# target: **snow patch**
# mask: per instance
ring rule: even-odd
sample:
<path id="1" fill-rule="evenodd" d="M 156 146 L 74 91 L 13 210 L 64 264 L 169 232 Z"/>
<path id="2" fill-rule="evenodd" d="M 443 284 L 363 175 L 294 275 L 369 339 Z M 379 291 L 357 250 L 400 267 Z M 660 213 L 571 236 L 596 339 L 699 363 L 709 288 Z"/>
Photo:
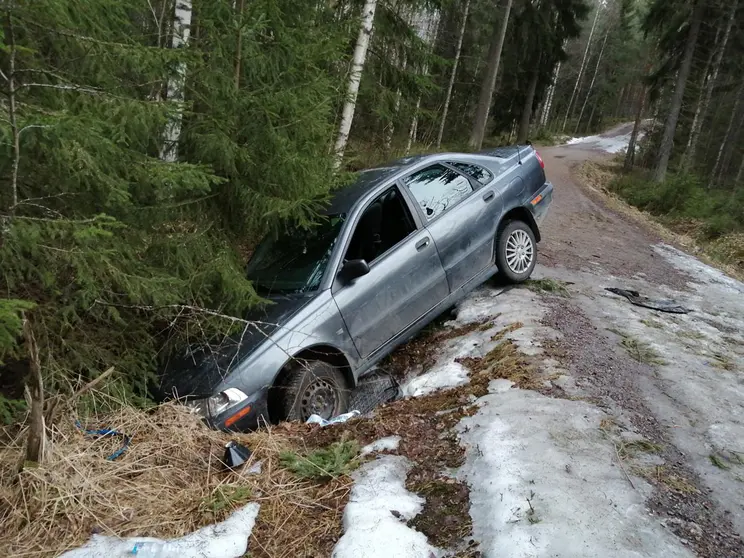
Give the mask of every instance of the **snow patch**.
<path id="1" fill-rule="evenodd" d="M 365 456 L 371 453 L 386 451 L 394 451 L 398 449 L 401 438 L 400 436 L 394 435 L 395 436 L 390 436 L 379 439 L 363 447 L 360 455 Z"/>
<path id="2" fill-rule="evenodd" d="M 332 552 L 332 558 L 377 558 L 381 556 L 394 556 L 398 558 L 425 558 L 442 555 L 439 550 L 429 544 L 425 535 L 408 527 L 406 523 L 421 511 L 424 500 L 406 490 L 405 483 L 410 464 L 406 457 L 386 455 L 364 465 L 352 475 L 355 482 L 343 516 L 344 533 Z"/>
<path id="3" fill-rule="evenodd" d="M 419 376 L 414 377 L 400 387 L 400 391 L 403 396 L 408 396 L 417 397 L 429 394 L 438 390 L 463 385 L 469 383 L 468 372 L 461 364 L 453 362 L 447 362 L 434 367 L 429 371 Z"/>
<path id="4" fill-rule="evenodd" d="M 223 522 L 207 526 L 183 537 L 167 540 L 148 537 L 135 537 L 121 538 L 99 535 L 93 535 L 85 545 L 62 554 L 59 558 L 120 558 L 131 557 L 135 544 L 145 542 L 168 544 L 169 555 L 177 555 L 181 558 L 238 558 L 246 553 L 249 539 L 259 510 L 259 504 L 251 503 L 237 510 Z"/>
<path id="5" fill-rule="evenodd" d="M 569 139 L 565 145 L 584 145 L 592 148 L 601 150 L 613 154 L 618 153 L 627 149 L 631 138 L 631 133 L 622 135 L 609 137 L 596 135 L 583 137 L 577 137 Z M 644 132 L 639 132 L 637 137 L 636 150 L 638 147 L 638 143 L 644 136 Z"/>
<path id="6" fill-rule="evenodd" d="M 532 392 L 499 385 L 495 392 L 480 398 L 481 408 L 475 416 L 463 418 L 458 427 L 460 439 L 466 449 L 466 462 L 457 475 L 469 484 L 474 537 L 479 541 L 484 556 L 587 558 L 606 557 L 687 558 L 693 556 L 645 508 L 643 494 L 630 488 L 621 469 L 614 464 L 616 457 L 611 443 L 603 437 L 599 424 L 605 413 L 586 403 L 551 398 Z"/>

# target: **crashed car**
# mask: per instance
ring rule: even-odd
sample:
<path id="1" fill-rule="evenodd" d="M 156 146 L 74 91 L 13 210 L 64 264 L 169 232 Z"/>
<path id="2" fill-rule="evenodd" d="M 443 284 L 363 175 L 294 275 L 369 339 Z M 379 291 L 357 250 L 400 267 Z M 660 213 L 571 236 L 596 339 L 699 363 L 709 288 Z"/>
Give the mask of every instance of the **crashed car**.
<path id="1" fill-rule="evenodd" d="M 160 393 L 177 397 L 203 416 L 214 429 L 250 430 L 262 421 L 305 420 L 315 414 L 326 420 L 347 411 L 351 389 L 382 359 L 476 287 L 498 272 L 507 281 L 517 283 L 527 280 L 535 267 L 540 231 L 538 227 L 552 201 L 553 187 L 546 179 L 540 154 L 529 145 L 500 148 L 475 154 L 441 154 L 411 157 L 360 173 L 355 183 L 336 192 L 318 225 L 310 230 L 291 229 L 269 235 L 259 244 L 247 266 L 247 274 L 257 291 L 269 302 L 245 317 L 250 323 L 239 336 L 218 348 L 196 346 L 169 359 L 160 378 Z"/>

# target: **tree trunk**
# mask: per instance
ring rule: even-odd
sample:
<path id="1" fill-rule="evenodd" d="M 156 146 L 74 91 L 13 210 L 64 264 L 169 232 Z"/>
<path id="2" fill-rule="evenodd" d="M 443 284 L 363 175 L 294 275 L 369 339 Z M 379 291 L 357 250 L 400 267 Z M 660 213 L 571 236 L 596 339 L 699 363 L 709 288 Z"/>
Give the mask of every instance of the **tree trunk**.
<path id="1" fill-rule="evenodd" d="M 686 149 L 682 161 L 682 169 L 688 171 L 694 163 L 695 156 L 699 139 L 703 124 L 706 118 L 710 103 L 730 34 L 736 15 L 738 0 L 733 0 L 731 4 L 731 10 L 727 22 L 723 38 L 715 53 L 710 75 L 708 75 L 708 66 L 704 75 L 708 78 L 698 103 Z"/>
<path id="2" fill-rule="evenodd" d="M 169 119 L 166 125 L 163 142 L 160 152 L 160 159 L 169 162 L 175 162 L 178 157 L 178 143 L 180 138 L 183 115 L 183 109 L 180 105 Z M 189 39 L 192 13 L 192 0 L 176 0 L 174 21 L 173 25 L 172 48 L 186 47 Z M 182 62 L 176 67 L 176 75 L 168 80 L 167 91 L 167 100 L 176 103 L 183 103 L 187 66 Z"/>
<path id="3" fill-rule="evenodd" d="M 582 105 L 576 126 L 575 133 L 577 133 L 587 104 L 591 95 L 601 63 L 601 62 L 609 34 L 610 26 L 608 25 L 603 42 L 602 46 L 600 50 L 595 69 L 593 76 L 588 89 L 587 94 Z"/>
<path id="4" fill-rule="evenodd" d="M 549 123 L 554 97 L 561 66 L 561 62 L 558 62 L 555 68 L 549 89 L 546 97 L 545 106 L 540 121 L 541 127 L 546 127 Z"/>
<path id="5" fill-rule="evenodd" d="M 637 140 L 641 125 L 643 112 L 645 108 L 647 94 L 644 87 L 641 93 L 638 104 L 633 130 L 630 138 L 624 163 L 624 171 L 627 172 L 631 171 L 634 165 Z"/>
<path id="6" fill-rule="evenodd" d="M 601 7 L 597 5 L 597 10 L 591 29 L 580 67 L 569 103 L 561 130 L 563 132 L 564 132 L 576 97 L 581 79 L 582 79 L 587 60 L 588 54 L 601 9 Z"/>
<path id="7" fill-rule="evenodd" d="M 735 183 L 736 186 L 739 187 L 742 185 L 742 181 L 744 178 L 744 156 L 742 156 L 740 165 L 736 176 Z"/>
<path id="8" fill-rule="evenodd" d="M 421 16 L 415 24 L 417 35 L 424 41 L 427 46 L 427 51 L 430 51 L 435 43 L 439 24 L 439 11 L 428 11 L 417 15 Z M 409 131 L 409 135 L 405 151 L 406 156 L 410 151 L 411 147 L 416 140 L 417 134 L 419 113 L 421 102 L 421 95 L 419 95 L 416 104 L 411 124 Z M 428 71 L 428 63 L 425 63 L 420 72 L 425 75 Z"/>
<path id="9" fill-rule="evenodd" d="M 366 0 L 363 8 L 360 27 L 357 41 L 353 55 L 347 92 L 347 98 L 343 108 L 339 131 L 334 149 L 335 157 L 334 167 L 339 168 L 341 164 L 351 128 L 355 110 L 358 92 L 374 22 L 374 18 L 378 0 Z"/>
<path id="10" fill-rule="evenodd" d="M 440 148 L 442 140 L 450 104 L 457 71 L 461 54 L 463 42 L 471 0 L 465 0 L 462 22 L 460 27 L 455 56 L 451 72 L 446 95 L 439 129 L 436 142 L 437 148 Z"/>
<path id="11" fill-rule="evenodd" d="M 477 150 L 481 148 L 488 120 L 492 98 L 496 83 L 504 41 L 508 27 L 508 23 L 513 0 L 506 0 L 506 7 L 502 23 L 498 34 L 494 36 L 489 52 L 486 74 L 482 82 L 480 94 L 471 135 L 469 141 L 469 145 L 472 149 Z"/>
<path id="12" fill-rule="evenodd" d="M 717 185 L 722 183 L 724 173 L 727 171 L 730 164 L 731 154 L 734 148 L 744 117 L 744 110 L 742 110 L 742 103 L 744 103 L 744 82 L 743 80 L 737 92 L 735 102 L 724 138 L 720 145 L 709 185 Z"/>
<path id="13" fill-rule="evenodd" d="M 43 384 L 38 346 L 29 320 L 24 315 L 23 328 L 25 341 L 29 360 L 30 372 L 28 387 L 31 402 L 30 409 L 30 420 L 27 440 L 25 461 L 40 463 L 44 461 L 46 442 L 46 427 L 44 421 L 44 399 Z"/>
<path id="14" fill-rule="evenodd" d="M 682 62 L 677 78 L 669 112 L 666 120 L 662 139 L 653 176 L 654 181 L 661 182 L 665 180 L 669 161 L 672 150 L 674 137 L 680 113 L 686 85 L 690 72 L 692 61 L 700 30 L 703 10 L 705 4 L 705 0 L 697 0 L 694 6 L 688 35 Z"/>
<path id="15" fill-rule="evenodd" d="M 242 46 L 243 24 L 243 13 L 245 0 L 238 0 L 236 8 L 237 12 L 238 28 L 237 34 L 236 49 L 234 75 L 235 89 L 238 90 L 240 86 L 240 82 L 242 59 Z"/>
<path id="16" fill-rule="evenodd" d="M 393 119 L 389 124 L 385 132 L 384 142 L 384 146 L 387 151 L 390 151 L 395 130 L 395 121 L 399 113 L 402 96 L 401 88 L 397 88 L 395 98 L 393 114 Z M 404 73 L 407 66 L 407 55 L 404 51 L 401 69 Z M 396 53 L 395 58 L 396 65 L 397 64 L 398 56 Z"/>
<path id="17" fill-rule="evenodd" d="M 539 69 L 540 65 L 539 62 L 534 66 L 531 79 L 528 88 L 526 100 L 523 108 L 516 140 L 518 145 L 527 141 L 529 133 L 532 110 L 537 85 L 539 78 Z"/>

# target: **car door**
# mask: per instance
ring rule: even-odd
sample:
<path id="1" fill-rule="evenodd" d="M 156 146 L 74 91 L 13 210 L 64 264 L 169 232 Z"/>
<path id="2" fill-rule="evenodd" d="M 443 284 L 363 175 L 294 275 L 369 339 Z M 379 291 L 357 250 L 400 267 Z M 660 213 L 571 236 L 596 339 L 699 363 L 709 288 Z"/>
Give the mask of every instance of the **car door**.
<path id="1" fill-rule="evenodd" d="M 344 260 L 367 259 L 370 272 L 349 282 L 337 275 L 332 288 L 332 294 L 360 356 L 367 359 L 389 341 L 400 334 L 449 295 L 446 275 L 430 233 L 411 212 L 410 203 L 397 186 L 393 186 L 366 205 L 344 250 Z"/>
<path id="2" fill-rule="evenodd" d="M 501 212 L 502 200 L 495 188 L 496 180 L 483 187 L 446 164 L 437 163 L 416 171 L 405 178 L 403 182 L 419 206 L 419 212 L 436 245 L 447 277 L 449 289 L 453 292 L 464 285 L 493 262 L 494 224 Z"/>

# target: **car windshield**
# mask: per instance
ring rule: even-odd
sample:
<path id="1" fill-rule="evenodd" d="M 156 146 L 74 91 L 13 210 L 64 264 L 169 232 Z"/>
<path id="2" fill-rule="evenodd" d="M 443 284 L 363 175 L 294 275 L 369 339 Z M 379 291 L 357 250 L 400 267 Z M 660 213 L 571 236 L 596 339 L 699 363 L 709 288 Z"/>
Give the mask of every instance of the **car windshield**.
<path id="1" fill-rule="evenodd" d="M 247 276 L 258 290 L 268 293 L 300 293 L 317 289 L 328 264 L 332 251 L 346 215 L 333 215 L 325 218 L 310 230 L 293 227 L 280 232 L 267 235 L 258 246 L 247 266 Z"/>

